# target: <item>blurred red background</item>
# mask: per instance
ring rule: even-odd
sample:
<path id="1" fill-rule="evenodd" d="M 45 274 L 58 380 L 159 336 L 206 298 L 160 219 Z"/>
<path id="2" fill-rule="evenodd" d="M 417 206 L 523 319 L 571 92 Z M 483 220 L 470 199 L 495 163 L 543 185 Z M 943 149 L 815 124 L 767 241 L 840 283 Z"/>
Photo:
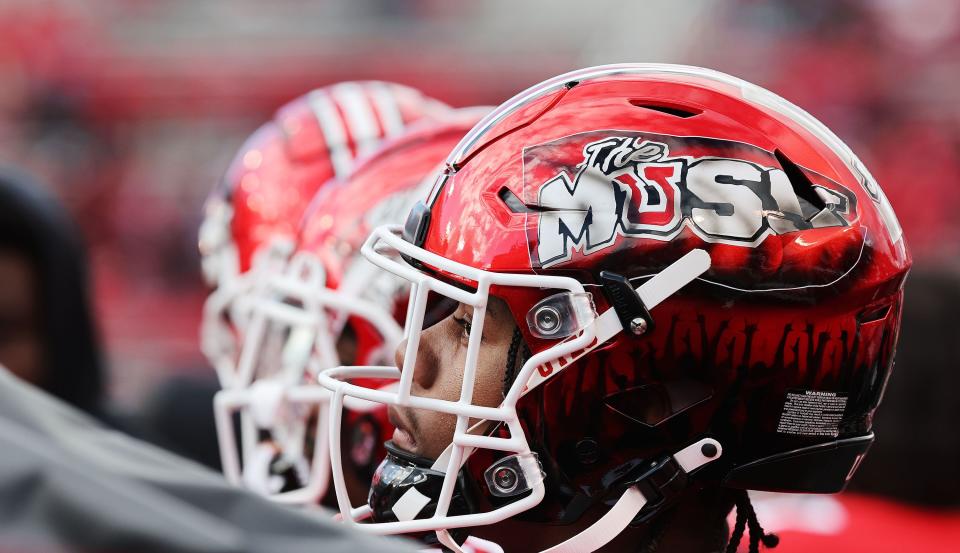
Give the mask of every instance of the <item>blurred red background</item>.
<path id="1" fill-rule="evenodd" d="M 853 147 L 881 183 L 898 214 L 919 266 L 954 262 L 960 246 L 960 219 L 952 214 L 960 195 L 960 6 L 957 2 L 820 0 L 803 2 L 613 2 L 512 2 L 505 0 L 453 3 L 438 0 L 282 1 L 101 0 L 91 1 L 0 2 L 0 160 L 26 167 L 48 180 L 82 225 L 93 262 L 97 305 L 109 355 L 112 396 L 121 403 L 136 404 L 159 379 L 178 372 L 208 370 L 197 348 L 197 330 L 203 295 L 195 243 L 202 202 L 240 142 L 282 103 L 315 87 L 346 79 L 376 78 L 409 84 L 453 105 L 495 104 L 543 78 L 584 65 L 630 61 L 689 63 L 717 68 L 769 88 L 818 116 Z"/>

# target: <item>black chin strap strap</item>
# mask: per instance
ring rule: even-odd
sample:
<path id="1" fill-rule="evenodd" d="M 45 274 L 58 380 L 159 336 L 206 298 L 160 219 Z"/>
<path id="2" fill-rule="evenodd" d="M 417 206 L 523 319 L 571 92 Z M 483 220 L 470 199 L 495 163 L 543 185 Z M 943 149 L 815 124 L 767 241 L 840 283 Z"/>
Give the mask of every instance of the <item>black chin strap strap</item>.
<path id="1" fill-rule="evenodd" d="M 721 457 L 722 451 L 720 443 L 711 438 L 705 438 L 651 465 L 647 470 L 626 483 L 628 487 L 615 504 L 596 522 L 571 538 L 553 547 L 547 549 L 542 553 L 585 553 L 599 550 L 630 525 L 651 517 L 673 503 L 687 486 L 689 479 L 688 474 Z"/>
<path id="2" fill-rule="evenodd" d="M 747 491 L 743 490 L 738 492 L 735 505 L 737 512 L 735 525 L 726 549 L 726 553 L 735 553 L 742 539 L 745 530 L 749 527 L 749 553 L 759 553 L 760 542 L 767 548 L 775 548 L 779 543 L 779 537 L 774 534 L 765 532 L 759 523 Z"/>

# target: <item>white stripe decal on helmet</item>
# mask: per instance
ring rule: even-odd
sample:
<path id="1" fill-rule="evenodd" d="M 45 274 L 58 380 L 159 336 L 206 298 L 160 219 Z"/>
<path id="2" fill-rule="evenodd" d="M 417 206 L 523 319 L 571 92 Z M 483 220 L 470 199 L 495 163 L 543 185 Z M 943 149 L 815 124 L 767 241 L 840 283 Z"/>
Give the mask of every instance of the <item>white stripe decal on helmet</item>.
<path id="1" fill-rule="evenodd" d="M 367 154 L 375 149 L 379 141 L 379 128 L 376 116 L 369 101 L 364 93 L 363 87 L 356 83 L 350 82 L 336 85 L 331 88 L 331 95 L 340 106 L 345 117 L 347 129 L 357 147 L 356 157 Z"/>
<path id="2" fill-rule="evenodd" d="M 368 88 L 371 94 L 373 102 L 379 114 L 385 137 L 390 137 L 399 134 L 404 129 L 404 123 L 401 112 L 394 95 L 390 89 L 390 85 L 383 83 L 371 83 Z"/>
<path id="3" fill-rule="evenodd" d="M 326 91 L 316 90 L 309 94 L 308 101 L 316 117 L 322 132 L 330 154 L 330 159 L 337 177 L 343 177 L 350 171 L 352 164 L 352 155 L 347 145 L 348 135 L 336 106 Z"/>

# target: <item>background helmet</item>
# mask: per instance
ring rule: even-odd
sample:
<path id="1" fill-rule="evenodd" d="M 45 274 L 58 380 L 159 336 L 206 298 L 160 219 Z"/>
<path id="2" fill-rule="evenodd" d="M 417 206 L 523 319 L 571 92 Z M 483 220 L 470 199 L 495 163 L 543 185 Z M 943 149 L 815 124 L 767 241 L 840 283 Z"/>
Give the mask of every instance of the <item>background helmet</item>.
<path id="1" fill-rule="evenodd" d="M 470 345 L 479 340 L 488 297 L 504 299 L 532 355 L 509 380 L 501 406 L 477 406 L 466 389 L 458 402 L 409 396 L 423 316 L 415 308 L 407 315 L 407 352 L 403 368 L 338 368 L 321 375 L 321 383 L 341 395 L 458 415 L 453 442 L 436 461 L 389 455 L 374 479 L 368 506 L 352 509 L 337 490 L 344 517 L 377 521 L 359 527 L 380 533 L 438 530 L 491 525 L 510 517 L 557 525 L 597 519 L 614 501 L 633 505 L 626 517 L 587 529 L 581 550 L 598 548 L 631 522 L 653 518 L 688 489 L 713 486 L 794 492 L 841 491 L 873 440 L 872 419 L 891 369 L 899 326 L 903 282 L 911 263 L 899 224 L 879 186 L 848 147 L 809 114 L 766 90 L 721 73 L 692 67 L 651 64 L 596 67 L 568 73 L 530 88 L 496 109 L 470 132 L 447 159 L 447 168 L 423 203 L 414 208 L 404 228 L 378 228 L 363 250 L 374 263 L 413 282 L 410 305 L 423 306 L 427 293 L 437 293 L 474 306 Z M 374 393 L 349 381 L 359 373 L 396 379 L 399 388 L 391 394 Z M 475 435 L 466 423 L 472 417 L 498 422 L 485 435 Z M 462 380 L 472 381 L 477 367 L 468 359 Z M 337 395 L 332 405 L 332 433 L 339 419 Z"/>
<path id="2" fill-rule="evenodd" d="M 325 415 L 329 392 L 316 385 L 316 373 L 344 363 L 385 363 L 401 339 L 407 289 L 403 281 L 363 261 L 359 249 L 372 229 L 382 224 L 402 222 L 412 205 L 428 192 L 449 152 L 489 108 L 448 110 L 443 116 L 419 122 L 360 162 L 352 173 L 321 188 L 306 212 L 293 253 L 286 264 L 245 295 L 246 321 L 239 374 L 250 378 L 250 387 L 219 391 L 215 404 L 224 470 L 228 478 L 283 501 L 315 504 L 324 495 L 329 477 L 328 420 Z M 382 456 L 383 435 L 393 430 L 380 403 L 352 401 L 343 443 L 349 444 L 347 461 L 357 480 L 367 483 Z M 233 439 L 232 414 L 242 412 L 250 425 L 241 429 L 242 442 L 239 448 Z"/>
<path id="3" fill-rule="evenodd" d="M 205 306 L 201 334 L 201 348 L 216 369 L 222 386 L 244 385 L 243 378 L 238 383 L 238 325 L 243 321 L 237 300 L 264 275 L 270 275 L 289 255 L 304 211 L 320 186 L 334 177 L 343 177 L 352 169 L 355 158 L 372 153 L 384 139 L 399 136 L 412 122 L 441 116 L 449 107 L 409 87 L 377 80 L 340 83 L 311 91 L 281 107 L 273 119 L 262 126 L 244 143 L 221 180 L 208 197 L 199 237 L 199 243 L 205 280 L 214 290 Z M 258 271 L 250 271 L 257 251 L 265 260 Z"/>

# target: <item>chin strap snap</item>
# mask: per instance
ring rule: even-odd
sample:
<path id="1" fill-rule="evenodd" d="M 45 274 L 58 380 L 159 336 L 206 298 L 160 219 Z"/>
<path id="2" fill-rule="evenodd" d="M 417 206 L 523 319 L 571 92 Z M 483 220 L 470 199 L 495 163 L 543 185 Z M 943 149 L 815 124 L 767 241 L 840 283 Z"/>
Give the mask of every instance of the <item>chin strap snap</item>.
<path id="1" fill-rule="evenodd" d="M 605 545 L 618 535 L 639 516 L 640 520 L 648 518 L 677 499 L 679 494 L 687 485 L 689 473 L 721 457 L 722 449 L 719 442 L 711 438 L 705 438 L 654 464 L 631 484 L 613 507 L 598 521 L 578 534 L 555 546 L 545 550 L 543 553 L 586 553 L 595 551 Z"/>

